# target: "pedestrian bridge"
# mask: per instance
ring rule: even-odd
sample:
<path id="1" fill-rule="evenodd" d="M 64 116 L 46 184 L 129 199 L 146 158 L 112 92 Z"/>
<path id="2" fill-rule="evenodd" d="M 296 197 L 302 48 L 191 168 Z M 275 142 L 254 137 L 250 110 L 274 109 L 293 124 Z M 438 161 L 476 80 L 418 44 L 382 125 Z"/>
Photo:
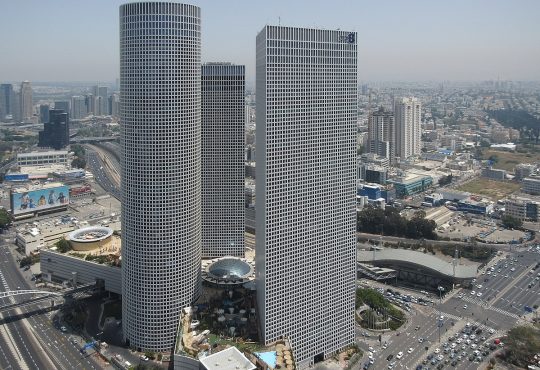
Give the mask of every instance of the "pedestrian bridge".
<path id="1" fill-rule="evenodd" d="M 10 291 L 0 292 L 0 299 L 14 296 L 23 295 L 35 295 L 33 294 L 40 295 L 52 295 L 60 297 L 64 296 L 64 292 L 60 293 L 56 292 L 45 291 L 39 290 L 8 290 Z"/>

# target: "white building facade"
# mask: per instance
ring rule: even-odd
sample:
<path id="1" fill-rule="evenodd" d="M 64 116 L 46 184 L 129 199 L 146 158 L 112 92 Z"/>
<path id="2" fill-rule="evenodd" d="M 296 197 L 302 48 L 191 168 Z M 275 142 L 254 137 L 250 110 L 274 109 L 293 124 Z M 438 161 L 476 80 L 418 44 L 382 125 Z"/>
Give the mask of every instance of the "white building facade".
<path id="1" fill-rule="evenodd" d="M 245 66 L 227 63 L 210 63 L 202 66 L 201 84 L 202 102 L 201 120 L 202 154 L 202 258 L 213 258 L 227 256 L 244 257 L 245 210 L 244 201 L 245 173 L 244 157 L 245 145 Z"/>
<path id="2" fill-rule="evenodd" d="M 201 121 L 200 7 L 171 2 L 137 2 L 120 6 L 120 103 L 122 163 L 122 288 L 123 334 L 128 343 L 144 350 L 167 351 L 173 347 L 181 309 L 192 304 L 200 294 L 201 242 Z"/>
<path id="3" fill-rule="evenodd" d="M 402 161 L 412 156 L 421 155 L 421 103 L 417 98 L 409 97 L 396 99 L 394 102 L 394 115 L 396 130 L 396 156 L 399 156 Z"/>
<path id="4" fill-rule="evenodd" d="M 256 144 L 257 155 L 256 178 L 256 252 L 257 296 L 263 342 L 270 343 L 282 337 L 289 337 L 299 369 L 303 368 L 354 342 L 355 237 L 356 143 L 357 99 L 357 52 L 356 33 L 351 32 L 271 26 L 266 26 L 256 37 L 256 117 L 257 121 Z"/>

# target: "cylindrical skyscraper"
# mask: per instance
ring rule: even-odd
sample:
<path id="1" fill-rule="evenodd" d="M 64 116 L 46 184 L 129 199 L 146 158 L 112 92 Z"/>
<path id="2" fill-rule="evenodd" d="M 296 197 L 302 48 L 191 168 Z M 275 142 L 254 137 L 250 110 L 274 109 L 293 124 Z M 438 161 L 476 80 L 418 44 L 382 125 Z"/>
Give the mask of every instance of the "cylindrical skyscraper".
<path id="1" fill-rule="evenodd" d="M 121 5 L 120 10 L 120 104 L 122 152 L 122 245 L 123 333 L 131 345 L 147 350 L 161 351 L 171 349 L 174 344 L 180 310 L 194 301 L 200 292 L 201 232 L 201 84 L 200 44 L 200 9 L 195 6 L 166 2 L 140 2 Z"/>

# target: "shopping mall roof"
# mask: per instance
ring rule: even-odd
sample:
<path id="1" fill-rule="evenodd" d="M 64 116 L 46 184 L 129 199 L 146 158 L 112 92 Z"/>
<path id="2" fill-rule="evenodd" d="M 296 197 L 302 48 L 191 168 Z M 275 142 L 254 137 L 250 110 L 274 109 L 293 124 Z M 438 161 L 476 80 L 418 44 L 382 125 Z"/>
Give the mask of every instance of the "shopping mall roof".
<path id="1" fill-rule="evenodd" d="M 454 267 L 452 262 L 447 262 L 431 254 L 408 250 L 386 248 L 374 251 L 357 251 L 357 262 L 379 262 L 386 261 L 391 262 L 397 265 L 404 264 L 414 265 L 449 277 L 454 277 Z M 455 277 L 459 279 L 468 279 L 476 277 L 479 264 L 475 263 L 468 265 L 458 264 L 455 267 Z"/>

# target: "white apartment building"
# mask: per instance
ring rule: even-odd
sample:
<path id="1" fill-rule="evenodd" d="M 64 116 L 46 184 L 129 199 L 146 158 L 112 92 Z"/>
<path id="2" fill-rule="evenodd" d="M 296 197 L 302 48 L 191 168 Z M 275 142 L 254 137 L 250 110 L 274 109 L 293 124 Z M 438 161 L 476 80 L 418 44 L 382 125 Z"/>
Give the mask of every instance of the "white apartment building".
<path id="1" fill-rule="evenodd" d="M 528 177 L 523 179 L 522 187 L 522 191 L 529 194 L 538 195 L 540 194 L 540 178 L 536 177 Z"/>
<path id="2" fill-rule="evenodd" d="M 336 352 L 354 341 L 355 242 L 357 79 L 357 51 L 356 32 L 272 26 L 265 26 L 256 39 L 256 117 L 257 121 L 256 144 L 257 155 L 256 178 L 256 266 L 257 296 L 262 338 L 266 344 L 283 337 L 289 338 L 298 367 L 303 368 Z"/>
<path id="3" fill-rule="evenodd" d="M 200 294 L 201 282 L 201 119 L 200 7 L 169 2 L 135 2 L 120 6 L 120 99 L 122 174 L 122 289 L 123 335 L 130 345 L 153 351 L 167 351 L 173 348 L 181 309 L 192 304 Z"/>
<path id="4" fill-rule="evenodd" d="M 228 256 L 244 257 L 245 251 L 244 239 L 245 223 L 244 191 L 245 187 L 245 164 L 244 160 L 245 142 L 245 66 L 226 63 L 210 63 L 202 66 L 201 84 L 202 104 L 201 120 L 202 154 L 202 258 L 212 258 Z"/>
<path id="5" fill-rule="evenodd" d="M 399 98 L 394 101 L 394 115 L 396 131 L 396 146 L 395 155 L 400 157 L 401 161 L 413 156 L 421 154 L 421 103 L 417 98 L 411 97 L 406 98 Z"/>

